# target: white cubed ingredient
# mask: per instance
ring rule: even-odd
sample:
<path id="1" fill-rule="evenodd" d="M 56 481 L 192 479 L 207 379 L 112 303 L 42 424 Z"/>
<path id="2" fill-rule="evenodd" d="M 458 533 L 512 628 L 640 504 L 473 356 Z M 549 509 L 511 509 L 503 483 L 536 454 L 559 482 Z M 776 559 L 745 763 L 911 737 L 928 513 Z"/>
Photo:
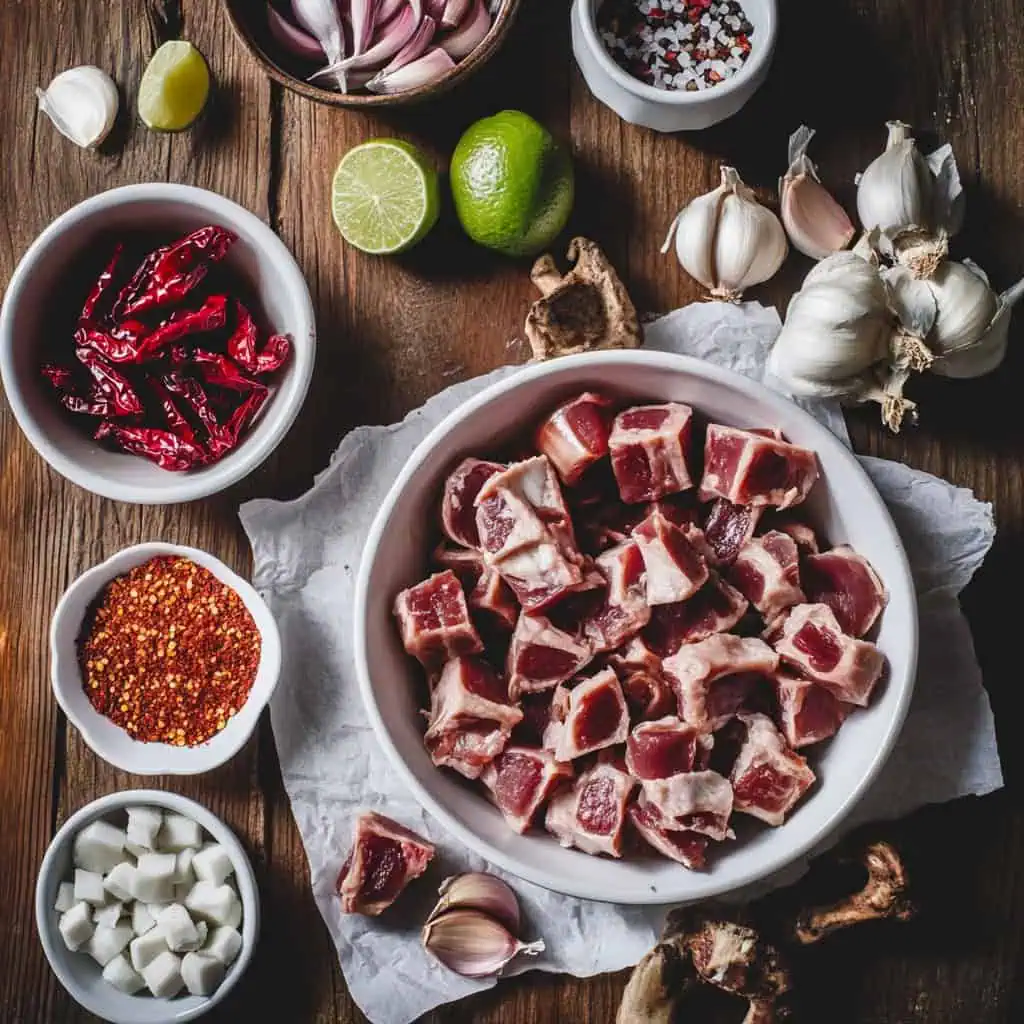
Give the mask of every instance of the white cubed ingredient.
<path id="1" fill-rule="evenodd" d="M 157 838 L 157 848 L 165 852 L 178 852 L 189 847 L 198 848 L 202 845 L 202 830 L 200 825 L 191 819 L 179 814 L 167 814 L 164 818 L 163 823 Z"/>
<path id="2" fill-rule="evenodd" d="M 93 918 L 96 924 L 111 928 L 114 928 L 119 922 L 124 912 L 124 904 L 116 901 L 94 909 Z"/>
<path id="3" fill-rule="evenodd" d="M 110 870 L 123 859 L 123 852 L 126 839 L 125 831 L 117 828 L 100 819 L 89 824 L 76 836 L 73 845 L 73 862 L 75 867 L 102 874 Z"/>
<path id="4" fill-rule="evenodd" d="M 157 917 L 157 927 L 171 951 L 180 952 L 186 947 L 195 948 L 199 938 L 195 925 L 185 907 L 180 904 L 174 903 L 165 908 Z"/>
<path id="5" fill-rule="evenodd" d="M 141 847 L 148 851 L 156 848 L 157 837 L 163 822 L 163 812 L 157 808 L 141 806 L 127 808 L 128 820 L 126 833 L 127 841 L 134 846 Z"/>
<path id="6" fill-rule="evenodd" d="M 115 988 L 128 995 L 133 995 L 145 986 L 145 980 L 132 967 L 127 957 L 121 953 L 108 962 L 102 972 L 103 979 Z"/>
<path id="7" fill-rule="evenodd" d="M 130 861 L 122 861 L 111 869 L 104 879 L 103 884 L 105 889 L 117 900 L 126 902 L 135 898 L 135 879 L 137 872 L 136 868 Z"/>
<path id="8" fill-rule="evenodd" d="M 236 929 L 240 928 L 242 920 L 242 901 L 232 887 L 232 901 L 227 915 L 223 923 L 225 925 Z"/>
<path id="9" fill-rule="evenodd" d="M 155 928 L 132 940 L 129 946 L 129 953 L 133 968 L 140 972 L 158 956 L 164 952 L 168 951 L 168 947 L 161 933 Z"/>
<path id="10" fill-rule="evenodd" d="M 175 885 L 182 885 L 186 884 L 190 886 L 196 881 L 197 876 L 194 875 L 193 861 L 197 851 L 190 847 L 180 851 L 176 855 L 176 865 L 174 879 Z"/>
<path id="11" fill-rule="evenodd" d="M 140 856 L 136 867 L 135 884 L 135 898 L 147 903 L 168 902 L 173 898 L 173 879 L 176 869 L 176 856 L 171 853 L 148 853 Z"/>
<path id="12" fill-rule="evenodd" d="M 234 871 L 233 864 L 224 847 L 219 844 L 212 844 L 206 846 L 197 853 L 193 859 L 191 866 L 197 880 L 210 882 L 215 885 L 222 885 Z"/>
<path id="13" fill-rule="evenodd" d="M 76 901 L 74 897 L 74 886 L 72 882 L 63 882 L 59 885 L 54 908 L 58 912 L 63 913 L 69 910 L 74 906 Z"/>
<path id="14" fill-rule="evenodd" d="M 240 934 L 234 927 L 222 926 L 212 930 L 201 952 L 214 956 L 227 966 L 234 962 L 242 947 L 242 939 Z"/>
<path id="15" fill-rule="evenodd" d="M 149 963 L 141 972 L 147 986 L 153 995 L 159 998 L 170 998 L 177 994 L 183 986 L 180 958 L 170 951 L 162 953 Z"/>
<path id="16" fill-rule="evenodd" d="M 80 868 L 75 870 L 74 879 L 74 896 L 76 901 L 85 901 L 96 906 L 101 906 L 107 902 L 107 892 L 104 887 L 102 874 Z"/>
<path id="17" fill-rule="evenodd" d="M 179 883 L 174 885 L 173 892 L 172 902 L 183 904 L 195 883 Z"/>
<path id="18" fill-rule="evenodd" d="M 72 908 L 61 915 L 58 924 L 58 929 L 68 949 L 73 951 L 78 949 L 91 938 L 95 930 L 95 926 L 92 920 L 92 907 L 87 903 L 83 901 L 74 904 Z"/>
<path id="19" fill-rule="evenodd" d="M 225 965 L 214 956 L 201 952 L 190 952 L 183 959 L 181 965 L 181 975 L 190 994 L 200 996 L 211 996 L 222 982 L 226 971 Z"/>
<path id="20" fill-rule="evenodd" d="M 183 943 L 174 951 L 180 954 L 197 951 L 201 949 L 205 943 L 208 935 L 208 926 L 206 922 L 202 920 L 195 922 L 196 938 L 194 941 L 188 941 Z"/>
<path id="21" fill-rule="evenodd" d="M 192 889 L 185 902 L 185 906 L 193 917 L 201 918 L 216 926 L 229 925 L 236 916 L 240 917 L 239 908 L 240 902 L 238 896 L 230 886 L 226 884 L 215 886 L 208 882 L 199 881 Z"/>
<path id="22" fill-rule="evenodd" d="M 137 858 L 143 854 L 152 852 L 154 851 L 150 848 L 128 841 L 125 844 L 125 851 L 134 857 Z"/>
<path id="23" fill-rule="evenodd" d="M 155 918 L 150 912 L 147 905 L 137 901 L 132 904 L 131 919 L 131 925 L 137 937 L 145 934 L 154 928 L 156 923 Z"/>
<path id="24" fill-rule="evenodd" d="M 86 944 L 85 949 L 101 967 L 105 967 L 111 960 L 125 949 L 133 940 L 134 934 L 129 924 L 125 923 L 111 928 L 103 925 L 98 925 Z"/>

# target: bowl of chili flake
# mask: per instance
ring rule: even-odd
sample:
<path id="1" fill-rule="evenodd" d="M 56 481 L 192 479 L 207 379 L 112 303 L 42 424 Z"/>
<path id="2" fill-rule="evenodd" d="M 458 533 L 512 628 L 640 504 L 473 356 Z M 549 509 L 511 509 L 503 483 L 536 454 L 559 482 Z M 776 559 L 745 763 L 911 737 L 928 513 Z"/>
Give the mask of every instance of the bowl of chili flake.
<path id="1" fill-rule="evenodd" d="M 153 183 L 115 188 L 86 200 L 56 219 L 32 244 L 13 274 L 0 314 L 0 374 L 15 417 L 31 444 L 56 471 L 85 489 L 116 500 L 152 504 L 185 502 L 219 492 L 253 471 L 277 447 L 296 418 L 311 381 L 315 351 L 315 322 L 310 293 L 296 262 L 280 239 L 258 218 L 234 202 L 209 191 L 177 184 Z"/>
<path id="2" fill-rule="evenodd" d="M 235 756 L 251 735 L 278 682 L 281 664 L 280 638 L 273 615 L 254 588 L 215 557 L 198 549 L 162 543 L 147 543 L 126 548 L 77 578 L 60 599 L 51 621 L 51 682 L 58 704 L 94 752 L 113 766 L 137 774 L 195 774 L 211 770 Z"/>

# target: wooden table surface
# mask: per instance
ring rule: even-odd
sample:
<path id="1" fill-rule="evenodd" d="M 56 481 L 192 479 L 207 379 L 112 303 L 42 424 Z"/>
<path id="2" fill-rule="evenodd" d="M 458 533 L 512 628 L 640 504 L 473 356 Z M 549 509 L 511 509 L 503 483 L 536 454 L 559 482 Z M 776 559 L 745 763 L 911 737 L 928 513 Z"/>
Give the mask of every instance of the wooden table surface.
<path id="1" fill-rule="evenodd" d="M 782 0 L 782 37 L 769 84 L 738 117 L 698 136 L 660 137 L 628 126 L 591 98 L 571 59 L 566 0 L 528 0 L 504 51 L 478 78 L 435 106 L 373 117 L 315 106 L 268 82 L 236 41 L 217 0 L 165 0 L 166 20 L 208 56 L 219 86 L 215 114 L 195 133 L 160 137 L 125 118 L 120 144 L 99 155 L 76 150 L 36 113 L 32 89 L 72 64 L 93 63 L 112 71 L 132 105 L 141 71 L 155 44 L 145 0 L 5 0 L 0 6 L 0 49 L 14 73 L 0 101 L 3 188 L 0 194 L 0 281 L 6 282 L 29 243 L 55 216 L 103 188 L 155 179 L 185 182 L 222 192 L 268 221 L 295 253 L 312 289 L 319 319 L 319 350 L 314 384 L 298 423 L 272 459 L 248 480 L 214 499 L 174 508 L 145 508 L 97 499 L 64 481 L 37 456 L 0 403 L 0 958 L 0 1021 L 10 1024 L 86 1021 L 55 980 L 37 942 L 32 907 L 36 870 L 48 842 L 65 816 L 104 793 L 142 783 L 99 762 L 58 712 L 48 683 L 47 626 L 57 598 L 73 577 L 127 544 L 157 539 L 198 545 L 245 572 L 250 558 L 235 510 L 247 497 L 299 495 L 351 426 L 393 421 L 448 384 L 522 355 L 515 343 L 532 293 L 525 267 L 493 257 L 462 239 L 450 215 L 420 249 L 399 261 L 372 260 L 344 246 L 329 217 L 329 182 L 338 158 L 353 144 L 380 134 L 412 138 L 444 159 L 468 122 L 506 106 L 536 115 L 573 148 L 580 183 L 572 229 L 598 240 L 618 265 L 641 310 L 666 310 L 698 298 L 694 285 L 658 247 L 677 206 L 713 185 L 723 159 L 768 195 L 784 165 L 787 134 L 802 121 L 820 129 L 814 152 L 826 178 L 851 209 L 853 174 L 881 149 L 886 118 L 911 121 L 925 143 L 952 142 L 968 189 L 967 226 L 955 249 L 978 260 L 1002 288 L 1024 273 L 1024 49 L 1019 46 L 1024 0 Z M 1000 728 L 1008 790 L 989 798 L 930 809 L 886 831 L 904 843 L 926 910 L 917 924 L 841 937 L 816 956 L 807 1021 L 824 1022 L 984 1024 L 1024 1020 L 1024 814 L 1014 788 L 1023 764 L 1011 707 L 1021 682 L 1017 584 L 1024 554 L 1024 419 L 1019 398 L 1020 353 L 989 381 L 919 384 L 923 423 L 898 438 L 886 437 L 866 412 L 851 417 L 858 448 L 941 474 L 994 503 L 1000 531 L 995 549 L 965 600 Z M 263 936 L 247 978 L 211 1021 L 348 1022 L 363 1020 L 348 996 L 331 945 L 309 893 L 306 861 L 282 786 L 267 722 L 230 765 L 198 779 L 157 779 L 154 784 L 201 800 L 245 838 L 257 868 L 264 904 Z M 611 1022 L 626 975 L 583 981 L 532 975 L 429 1017 L 431 1022 Z M 795 256 L 780 277 L 751 297 L 782 304 L 808 267 Z M 732 1003 L 704 1019 L 739 1020 Z"/>

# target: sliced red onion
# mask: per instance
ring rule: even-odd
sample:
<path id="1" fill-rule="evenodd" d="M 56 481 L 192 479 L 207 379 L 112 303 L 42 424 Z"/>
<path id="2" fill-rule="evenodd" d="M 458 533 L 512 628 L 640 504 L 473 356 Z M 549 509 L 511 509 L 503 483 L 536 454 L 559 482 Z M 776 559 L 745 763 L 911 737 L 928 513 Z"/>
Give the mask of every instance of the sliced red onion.
<path id="1" fill-rule="evenodd" d="M 322 61 L 326 59 L 323 49 L 314 36 L 299 28 L 280 14 L 268 1 L 267 14 L 270 31 L 275 40 L 293 55 L 312 61 Z"/>
<path id="2" fill-rule="evenodd" d="M 375 29 L 378 0 L 349 0 L 348 11 L 353 43 L 352 56 L 359 56 L 370 46 Z"/>
<path id="3" fill-rule="evenodd" d="M 378 34 L 376 42 L 362 54 L 352 56 L 337 64 L 326 67 L 311 77 L 311 81 L 320 76 L 329 75 L 342 71 L 349 71 L 359 69 L 379 69 L 401 51 L 412 38 L 417 30 L 416 16 L 407 4 L 395 19 L 383 28 Z"/>
<path id="4" fill-rule="evenodd" d="M 410 6 L 408 0 L 380 0 L 377 10 L 375 21 L 378 29 L 382 27 L 404 8 Z M 419 17 L 423 17 L 421 11 Z"/>
<path id="5" fill-rule="evenodd" d="M 407 91 L 431 84 L 441 79 L 456 66 L 447 53 L 439 47 L 433 47 L 421 56 L 391 72 L 381 72 L 367 83 L 366 87 L 369 91 L 380 94 L 393 94 Z"/>
<path id="6" fill-rule="evenodd" d="M 441 38 L 439 45 L 456 61 L 462 60 L 480 44 L 489 32 L 492 21 L 483 0 L 474 0 L 470 14 L 464 18 L 459 27 Z"/>
<path id="7" fill-rule="evenodd" d="M 446 0 L 443 13 L 440 20 L 442 29 L 449 30 L 458 28 L 463 22 L 471 8 L 472 0 Z"/>
<path id="8" fill-rule="evenodd" d="M 405 45 L 380 72 L 380 77 L 388 76 L 410 63 L 420 58 L 428 48 L 436 31 L 437 25 L 436 21 L 429 15 L 424 15 L 413 35 Z"/>
<path id="9" fill-rule="evenodd" d="M 321 45 L 329 65 L 335 65 L 345 58 L 344 32 L 339 10 L 334 0 L 291 0 L 293 13 L 298 24 L 316 38 Z M 342 92 L 348 91 L 344 73 L 336 73 L 332 79 Z"/>

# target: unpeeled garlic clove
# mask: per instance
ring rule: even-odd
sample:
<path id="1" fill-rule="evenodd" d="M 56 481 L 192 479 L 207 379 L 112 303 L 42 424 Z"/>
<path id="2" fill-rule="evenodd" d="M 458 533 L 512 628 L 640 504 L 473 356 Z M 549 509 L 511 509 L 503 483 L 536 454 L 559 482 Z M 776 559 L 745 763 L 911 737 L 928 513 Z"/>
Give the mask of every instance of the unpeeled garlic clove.
<path id="1" fill-rule="evenodd" d="M 116 84 L 104 71 L 90 64 L 69 69 L 57 75 L 44 90 L 36 88 L 36 93 L 40 110 L 50 119 L 61 134 L 82 148 L 96 148 L 106 139 L 113 127 L 119 107 L 119 97 Z"/>
<path id="2" fill-rule="evenodd" d="M 844 210 L 821 183 L 815 166 L 805 153 L 815 131 L 805 126 L 800 126 L 791 136 L 789 142 L 790 166 L 779 184 L 780 200 L 780 216 L 790 241 L 797 250 L 815 260 L 820 260 L 847 247 L 855 235 L 855 228 Z"/>
<path id="3" fill-rule="evenodd" d="M 380 94 L 392 94 L 417 89 L 437 82 L 456 66 L 447 53 L 438 46 L 429 50 L 423 55 L 391 72 L 383 71 L 367 82 L 366 87 L 369 91 Z"/>
<path id="4" fill-rule="evenodd" d="M 488 915 L 502 924 L 512 933 L 518 933 L 520 925 L 520 911 L 517 897 L 511 888 L 501 879 L 485 873 L 473 872 L 446 879 L 438 890 L 441 898 L 428 919 L 428 923 L 445 913 L 457 909 L 466 909 L 479 911 Z"/>
<path id="5" fill-rule="evenodd" d="M 455 908 L 427 922 L 422 933 L 423 947 L 449 969 L 465 977 L 478 978 L 496 974 L 517 955 L 536 955 L 546 950 L 543 940 L 527 943 L 520 942 L 501 922 L 480 911 Z"/>
<path id="6" fill-rule="evenodd" d="M 909 134 L 910 126 L 898 121 L 886 122 L 889 134 L 885 151 L 872 162 L 859 177 L 857 199 L 858 216 L 865 231 L 876 228 L 894 238 L 901 232 L 912 228 L 932 230 L 934 178 L 926 160 Z"/>

